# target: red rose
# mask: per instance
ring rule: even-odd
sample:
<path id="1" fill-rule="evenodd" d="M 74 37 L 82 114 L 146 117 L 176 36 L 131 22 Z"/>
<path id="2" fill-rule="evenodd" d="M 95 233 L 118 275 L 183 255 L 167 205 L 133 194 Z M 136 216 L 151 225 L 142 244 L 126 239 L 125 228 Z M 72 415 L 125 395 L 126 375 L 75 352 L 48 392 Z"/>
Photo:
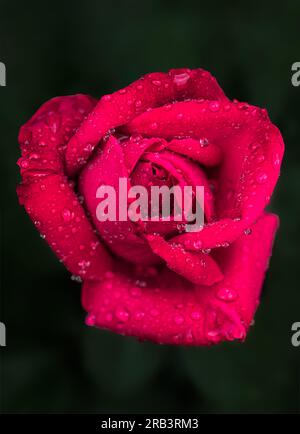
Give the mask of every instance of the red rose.
<path id="1" fill-rule="evenodd" d="M 87 324 L 161 343 L 192 345 L 209 345 L 225 340 L 244 339 L 258 305 L 262 285 L 278 223 L 277 217 L 264 211 L 278 179 L 284 146 L 279 130 L 271 123 L 265 110 L 228 99 L 211 74 L 202 70 L 179 69 L 163 73 L 148 74 L 127 87 L 99 100 L 83 95 L 56 98 L 44 104 L 21 130 L 19 138 L 23 155 L 19 162 L 23 182 L 18 188 L 19 198 L 35 225 L 59 258 L 71 272 L 83 280 L 83 304 L 88 313 Z M 118 193 L 120 177 L 126 179 L 129 186 L 142 185 L 148 189 L 152 185 L 204 186 L 204 228 L 197 232 L 186 232 L 185 219 L 178 224 L 172 215 L 169 222 L 115 221 L 100 222 L 95 215 L 98 204 L 97 189 L 103 185 L 113 186 Z"/>

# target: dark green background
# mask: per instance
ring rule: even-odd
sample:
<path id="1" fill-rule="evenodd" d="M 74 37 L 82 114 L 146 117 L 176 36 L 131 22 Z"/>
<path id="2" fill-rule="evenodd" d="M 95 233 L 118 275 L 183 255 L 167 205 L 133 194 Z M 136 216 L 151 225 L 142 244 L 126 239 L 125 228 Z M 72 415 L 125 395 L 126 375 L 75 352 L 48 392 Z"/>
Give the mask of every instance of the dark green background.
<path id="1" fill-rule="evenodd" d="M 300 4 L 297 0 L 248 2 L 219 1 L 103 1 L 67 2 L 54 0 L 50 2 L 28 0 L 23 2 L 0 1 L 0 60 L 7 64 L 7 88 L 0 88 L 1 141 L 2 277 L 0 320 L 7 325 L 7 347 L 0 349 L 1 365 L 0 390 L 1 410 L 7 412 L 68 411 L 127 412 L 131 411 L 194 412 L 246 411 L 253 412 L 294 412 L 299 410 L 299 349 L 291 346 L 291 324 L 300 320 L 299 304 L 300 186 L 300 89 L 291 86 L 291 64 L 300 60 Z M 146 73 L 181 67 L 202 67 L 211 71 L 229 96 L 267 108 L 273 121 L 281 128 L 287 149 L 280 182 L 271 207 L 281 215 L 281 225 L 256 322 L 245 345 L 229 344 L 209 349 L 192 349 L 158 346 L 87 328 L 84 324 L 84 313 L 80 305 L 80 286 L 73 282 L 34 228 L 24 210 L 18 206 L 15 190 L 19 177 L 16 162 L 19 154 L 17 142 L 18 129 L 44 101 L 54 96 L 82 92 L 97 96 L 114 91 Z"/>

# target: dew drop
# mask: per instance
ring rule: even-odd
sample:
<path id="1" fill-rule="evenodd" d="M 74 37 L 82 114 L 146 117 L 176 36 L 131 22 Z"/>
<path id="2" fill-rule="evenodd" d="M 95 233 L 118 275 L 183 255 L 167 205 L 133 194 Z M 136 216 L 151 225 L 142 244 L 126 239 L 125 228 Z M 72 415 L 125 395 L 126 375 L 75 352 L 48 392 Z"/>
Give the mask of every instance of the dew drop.
<path id="1" fill-rule="evenodd" d="M 194 341 L 194 337 L 192 331 L 193 330 L 188 330 L 186 334 L 185 335 L 185 342 L 188 344 L 192 344 Z"/>
<path id="2" fill-rule="evenodd" d="M 178 86 L 182 86 L 186 85 L 186 84 L 190 78 L 190 75 L 187 73 L 183 73 L 181 74 L 176 74 L 173 79 L 174 83 Z"/>
<path id="3" fill-rule="evenodd" d="M 68 222 L 72 220 L 74 216 L 74 213 L 72 212 L 68 209 L 64 209 L 62 212 L 62 217 L 65 222 Z"/>
<path id="4" fill-rule="evenodd" d="M 274 168 L 278 168 L 280 165 L 280 158 L 279 154 L 275 154 L 273 158 L 273 164 Z"/>
<path id="5" fill-rule="evenodd" d="M 217 101 L 212 101 L 209 103 L 209 107 L 210 111 L 215 112 L 219 111 L 220 109 L 220 103 Z"/>
<path id="6" fill-rule="evenodd" d="M 201 240 L 196 240 L 195 242 L 194 240 L 193 246 L 196 250 L 200 250 L 201 249 L 203 244 Z"/>
<path id="7" fill-rule="evenodd" d="M 257 180 L 258 184 L 264 184 L 266 183 L 268 179 L 268 175 L 266 173 L 263 173 L 259 174 L 256 178 L 256 182 Z"/>
<path id="8" fill-rule="evenodd" d="M 134 319 L 139 321 L 140 320 L 144 317 L 145 314 L 143 313 L 145 312 L 139 311 L 134 314 Z"/>
<path id="9" fill-rule="evenodd" d="M 79 277 L 81 276 L 73 275 L 71 276 L 71 280 L 76 282 L 78 283 L 82 283 L 82 279 Z"/>
<path id="10" fill-rule="evenodd" d="M 119 321 L 124 323 L 128 321 L 129 317 L 129 313 L 124 308 L 120 308 L 120 307 L 116 309 L 115 314 L 116 317 Z"/>
<path id="11" fill-rule="evenodd" d="M 96 316 L 93 314 L 88 314 L 85 320 L 85 324 L 88 326 L 94 326 L 96 322 Z"/>
<path id="12" fill-rule="evenodd" d="M 192 312 L 190 316 L 191 316 L 192 319 L 196 321 L 199 320 L 200 320 L 201 316 L 201 313 L 199 311 L 195 311 L 193 312 Z"/>
<path id="13" fill-rule="evenodd" d="M 201 138 L 199 141 L 201 147 L 207 147 L 209 144 L 209 140 L 206 138 Z"/>
<path id="14" fill-rule="evenodd" d="M 22 160 L 20 163 L 21 168 L 25 168 L 24 169 L 28 167 L 29 165 L 28 161 L 26 160 Z"/>
<path id="15" fill-rule="evenodd" d="M 234 302 L 238 297 L 238 296 L 237 292 L 228 288 L 222 288 L 218 290 L 217 294 L 217 298 L 218 298 L 223 301 L 228 302 Z"/>

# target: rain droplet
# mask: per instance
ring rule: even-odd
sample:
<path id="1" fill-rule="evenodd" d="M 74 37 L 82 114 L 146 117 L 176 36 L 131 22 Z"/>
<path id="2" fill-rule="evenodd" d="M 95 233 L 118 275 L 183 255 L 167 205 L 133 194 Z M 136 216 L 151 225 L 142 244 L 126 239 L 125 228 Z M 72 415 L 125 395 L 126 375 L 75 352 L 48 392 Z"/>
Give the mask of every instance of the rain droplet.
<path id="1" fill-rule="evenodd" d="M 118 321 L 119 320 L 121 322 L 127 322 L 129 318 L 129 313 L 123 308 L 117 308 L 115 312 L 115 315 Z"/>
<path id="2" fill-rule="evenodd" d="M 273 158 L 273 164 L 274 168 L 276 168 L 280 166 L 280 158 L 279 154 L 275 154 Z"/>
<path id="3" fill-rule="evenodd" d="M 219 111 L 220 109 L 220 103 L 217 101 L 212 101 L 209 103 L 209 107 L 210 111 L 215 112 Z"/>
<path id="4" fill-rule="evenodd" d="M 207 147 L 209 144 L 209 140 L 206 138 L 201 138 L 199 141 L 201 147 Z"/>
<path id="5" fill-rule="evenodd" d="M 228 288 L 222 288 L 218 290 L 217 294 L 217 298 L 218 298 L 223 301 L 228 302 L 234 302 L 238 297 L 238 296 L 237 292 Z"/>
<path id="6" fill-rule="evenodd" d="M 71 280 L 79 283 L 82 283 L 82 279 L 79 277 L 81 276 L 73 275 L 71 276 Z"/>
<path id="7" fill-rule="evenodd" d="M 196 250 L 200 250 L 201 249 L 203 244 L 201 240 L 198 240 L 194 241 L 193 245 Z"/>
<path id="8" fill-rule="evenodd" d="M 143 312 L 139 311 L 141 312 L 136 312 L 134 316 L 134 319 L 137 320 L 141 320 L 144 316 L 145 315 L 144 312 Z"/>
<path id="9" fill-rule="evenodd" d="M 72 220 L 74 216 L 74 213 L 67 209 L 64 209 L 62 212 L 62 217 L 65 222 L 68 222 Z"/>
<path id="10" fill-rule="evenodd" d="M 174 75 L 174 79 L 173 77 L 174 83 L 178 86 L 183 86 L 187 83 L 190 78 L 190 75 L 187 73 L 181 73 L 183 74 L 178 74 Z"/>
<path id="11" fill-rule="evenodd" d="M 256 177 L 256 181 L 260 184 L 264 184 L 266 183 L 268 179 L 268 175 L 266 173 L 262 173 L 260 174 Z"/>
<path id="12" fill-rule="evenodd" d="M 96 322 L 96 316 L 93 314 L 88 314 L 85 320 L 85 324 L 88 326 L 94 326 Z"/>

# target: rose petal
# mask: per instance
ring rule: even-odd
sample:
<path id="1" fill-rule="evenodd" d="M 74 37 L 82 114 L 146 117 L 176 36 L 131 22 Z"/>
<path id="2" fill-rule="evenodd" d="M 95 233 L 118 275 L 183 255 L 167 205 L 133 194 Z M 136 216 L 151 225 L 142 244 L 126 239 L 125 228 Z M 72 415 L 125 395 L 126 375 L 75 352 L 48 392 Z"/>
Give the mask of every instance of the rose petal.
<path id="1" fill-rule="evenodd" d="M 217 215 L 219 219 L 228 218 L 242 218 L 244 222 L 241 231 L 250 226 L 261 214 L 268 203 L 279 176 L 284 147 L 280 132 L 270 121 L 264 111 L 252 106 L 240 103 L 232 103 L 221 101 L 207 101 L 201 102 L 192 101 L 177 103 L 167 110 L 163 107 L 150 110 L 140 115 L 128 124 L 125 129 L 127 134 L 139 134 L 162 137 L 168 139 L 177 136 L 191 136 L 195 138 L 206 137 L 209 142 L 214 143 L 222 149 L 223 159 L 218 178 L 220 187 L 216 199 Z M 155 121 L 155 130 L 152 128 Z M 177 114 L 181 114 L 180 119 Z"/>
<path id="2" fill-rule="evenodd" d="M 19 138 L 22 151 L 22 157 L 19 161 L 23 182 L 18 188 L 20 203 L 24 205 L 27 212 L 37 228 L 49 244 L 52 249 L 72 273 L 81 277 L 100 278 L 104 271 L 111 267 L 111 259 L 99 241 L 95 234 L 92 226 L 87 218 L 78 198 L 63 173 L 63 160 L 66 143 L 85 116 L 95 104 L 94 100 L 87 96 L 77 95 L 78 96 L 56 98 L 44 104 L 26 125 L 22 127 Z"/>
<path id="3" fill-rule="evenodd" d="M 164 73 L 152 73 L 145 76 L 126 87 L 112 94 L 102 97 L 93 111 L 82 124 L 77 132 L 69 142 L 66 154 L 67 173 L 72 176 L 83 166 L 100 140 L 109 130 L 125 124 L 139 114 L 151 107 L 156 107 L 172 101 L 189 98 L 204 98 L 208 100 L 226 100 L 226 97 L 214 78 L 207 72 L 200 69 L 191 70 L 187 69 L 177 69 Z"/>
<path id="4" fill-rule="evenodd" d="M 214 144 L 209 142 L 204 138 L 198 140 L 191 138 L 183 139 L 173 139 L 168 143 L 167 148 L 173 151 L 181 154 L 185 156 L 189 157 L 198 162 L 208 167 L 212 167 L 220 164 L 222 157 L 222 153 L 220 148 Z"/>
<path id="5" fill-rule="evenodd" d="M 166 242 L 160 235 L 148 235 L 147 239 L 154 253 L 166 261 L 169 268 L 187 279 L 193 283 L 199 285 L 206 285 L 210 286 L 219 281 L 222 280 L 223 276 L 221 271 L 214 260 L 208 255 L 201 253 L 189 253 L 180 246 Z"/>
<path id="6" fill-rule="evenodd" d="M 100 202 L 96 195 L 97 191 L 100 186 L 110 186 L 114 188 L 116 195 L 116 207 L 117 213 L 119 208 L 119 178 L 127 179 L 128 190 L 130 187 L 130 183 L 128 179 L 128 172 L 124 162 L 124 157 L 121 145 L 117 139 L 112 136 L 110 136 L 102 151 L 85 167 L 80 176 L 79 185 L 79 189 L 85 200 L 86 207 L 89 211 L 92 220 L 99 234 L 113 252 L 122 257 L 132 262 L 139 264 L 155 264 L 160 262 L 159 258 L 153 254 L 146 241 L 138 236 L 139 230 L 138 225 L 128 219 L 125 221 L 99 221 L 96 214 L 97 207 Z M 127 215 L 127 207 L 125 210 Z"/>
<path id="7" fill-rule="evenodd" d="M 107 328 L 116 332 L 164 344 L 207 345 L 215 344 L 225 340 L 239 339 L 243 340 L 249 327 L 258 304 L 263 280 L 271 253 L 273 240 L 278 224 L 277 216 L 267 214 L 262 217 L 252 229 L 252 235 L 244 235 L 230 247 L 226 251 L 221 260 L 224 277 L 223 281 L 211 287 L 193 287 L 170 271 L 162 271 L 157 277 L 144 282 L 143 287 L 137 287 L 132 272 L 110 274 L 105 283 L 85 282 L 83 289 L 83 305 L 89 313 L 87 322 L 91 325 Z"/>

